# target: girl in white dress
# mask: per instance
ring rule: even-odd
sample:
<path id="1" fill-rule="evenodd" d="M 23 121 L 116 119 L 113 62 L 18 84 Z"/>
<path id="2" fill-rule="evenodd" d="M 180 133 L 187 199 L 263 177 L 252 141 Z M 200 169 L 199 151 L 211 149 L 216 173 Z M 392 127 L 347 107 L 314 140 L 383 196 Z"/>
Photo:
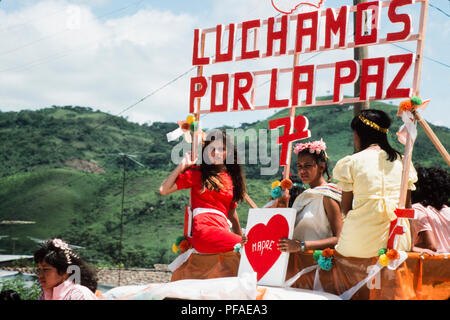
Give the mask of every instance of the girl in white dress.
<path id="1" fill-rule="evenodd" d="M 283 239 L 279 241 L 278 248 L 283 252 L 301 252 L 318 249 L 333 248 L 337 242 L 342 226 L 342 217 L 340 211 L 341 191 L 333 184 L 326 181 L 323 174 L 326 173 L 329 181 L 330 179 L 328 172 L 327 162 L 326 145 L 322 140 L 300 144 L 296 144 L 294 151 L 298 156 L 297 165 L 298 174 L 304 184 L 308 184 L 310 188 L 306 190 L 297 197 L 292 205 L 297 211 L 296 221 L 294 231 L 293 240 Z M 278 206 L 276 200 L 274 207 Z"/>

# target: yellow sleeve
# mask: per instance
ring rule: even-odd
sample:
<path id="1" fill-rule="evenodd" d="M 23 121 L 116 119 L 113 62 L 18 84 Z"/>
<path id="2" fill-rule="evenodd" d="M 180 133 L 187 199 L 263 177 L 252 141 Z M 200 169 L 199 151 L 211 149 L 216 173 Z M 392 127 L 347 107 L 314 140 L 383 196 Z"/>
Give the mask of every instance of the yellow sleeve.
<path id="1" fill-rule="evenodd" d="M 332 174 L 334 179 L 338 180 L 337 186 L 343 191 L 348 192 L 353 190 L 353 182 L 352 167 L 353 163 L 351 156 L 346 156 L 338 161 L 335 166 Z"/>
<path id="2" fill-rule="evenodd" d="M 414 184 L 418 179 L 417 172 L 414 167 L 412 163 L 410 165 L 408 181 L 408 190 L 415 191 L 416 189 L 415 185 Z"/>

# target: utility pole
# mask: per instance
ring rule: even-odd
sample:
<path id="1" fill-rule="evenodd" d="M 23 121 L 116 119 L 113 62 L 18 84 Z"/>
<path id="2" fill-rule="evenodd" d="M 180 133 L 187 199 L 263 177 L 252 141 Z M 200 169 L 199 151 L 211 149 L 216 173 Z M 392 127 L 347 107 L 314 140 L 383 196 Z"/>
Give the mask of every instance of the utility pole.
<path id="1" fill-rule="evenodd" d="M 133 158 L 137 156 L 135 155 L 121 152 L 117 154 L 123 158 L 123 166 L 122 189 L 121 208 L 120 223 L 120 227 L 119 250 L 119 267 L 118 280 L 118 284 L 120 287 L 121 279 L 121 271 L 123 267 L 124 266 L 122 257 L 123 241 L 123 230 L 124 210 L 125 188 L 126 178 L 126 174 L 127 158 L 132 161 L 143 167 L 145 167 L 145 166 L 134 159 Z"/>
<path id="2" fill-rule="evenodd" d="M 354 47 L 354 60 L 359 61 L 368 58 L 368 46 L 362 47 Z M 370 107 L 369 101 L 360 102 L 354 103 L 354 116 L 357 116 L 361 110 L 369 109 Z M 361 77 L 359 77 L 354 85 L 354 97 L 360 96 Z M 365 22 L 364 20 L 364 29 L 366 35 L 368 32 L 368 26 L 367 15 L 364 11 Z M 356 11 L 353 14 L 354 18 L 353 20 L 354 30 L 354 34 L 356 34 L 356 22 L 357 16 Z M 356 6 L 358 4 L 367 2 L 367 0 L 353 0 L 353 4 Z"/>

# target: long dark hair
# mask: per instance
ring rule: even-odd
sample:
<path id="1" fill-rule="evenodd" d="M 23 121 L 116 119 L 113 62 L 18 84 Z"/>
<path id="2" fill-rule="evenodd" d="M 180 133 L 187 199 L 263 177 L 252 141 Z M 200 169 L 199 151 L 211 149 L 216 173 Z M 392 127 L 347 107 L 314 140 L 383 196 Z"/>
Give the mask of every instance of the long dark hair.
<path id="1" fill-rule="evenodd" d="M 66 273 L 70 265 L 77 265 L 80 269 L 80 284 L 89 288 L 94 294 L 97 288 L 98 278 L 95 268 L 88 266 L 86 262 L 76 253 L 72 249 L 64 250 L 62 248 L 55 246 L 54 239 L 50 239 L 41 244 L 39 248 L 34 253 L 34 260 L 36 264 L 44 262 L 44 261 L 53 267 L 56 268 L 59 275 Z M 67 261 L 69 257 L 70 261 Z"/>
<path id="2" fill-rule="evenodd" d="M 353 131 L 355 131 L 360 139 L 361 149 L 362 151 L 372 144 L 376 144 L 387 153 L 388 157 L 387 159 L 392 162 L 398 158 L 402 157 L 401 153 L 390 146 L 387 137 L 387 133 L 381 131 L 376 129 L 365 123 L 360 119 L 359 115 L 354 117 L 351 123 L 351 127 Z M 360 113 L 361 116 L 375 124 L 384 129 L 388 129 L 391 124 L 391 120 L 387 114 L 384 111 L 372 109 L 362 110 Z"/>
<path id="3" fill-rule="evenodd" d="M 207 134 L 202 150 L 202 154 L 205 155 L 205 150 L 209 144 L 217 139 L 221 139 L 223 143 L 224 148 L 226 148 L 227 156 L 224 165 L 233 182 L 233 201 L 242 201 L 247 191 L 246 189 L 245 176 L 242 166 L 238 164 L 237 149 L 233 143 L 233 139 L 221 130 L 213 130 Z M 211 190 L 220 191 L 224 186 L 220 178 L 219 174 L 223 166 L 211 164 L 209 164 L 205 161 L 201 162 L 200 169 L 202 176 L 202 187 Z M 232 163 L 229 163 L 228 159 L 233 159 Z"/>
<path id="4" fill-rule="evenodd" d="M 428 168 L 422 167 L 417 167 L 418 180 L 415 184 L 417 190 L 411 191 L 411 199 L 413 203 L 421 203 L 424 207 L 430 205 L 439 210 L 445 205 L 449 206 L 450 190 L 450 176 L 449 172 L 443 169 L 435 167 Z"/>

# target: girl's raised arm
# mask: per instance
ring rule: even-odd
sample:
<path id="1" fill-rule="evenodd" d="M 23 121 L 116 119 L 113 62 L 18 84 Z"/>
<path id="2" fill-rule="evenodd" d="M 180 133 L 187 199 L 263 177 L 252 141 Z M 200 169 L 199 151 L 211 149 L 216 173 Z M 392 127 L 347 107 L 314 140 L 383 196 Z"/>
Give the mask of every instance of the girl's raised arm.
<path id="1" fill-rule="evenodd" d="M 168 177 L 164 180 L 159 189 L 160 194 L 163 195 L 167 195 L 178 190 L 177 186 L 175 182 L 179 174 L 181 173 L 189 167 L 197 163 L 197 159 L 193 160 L 191 160 L 191 153 L 187 152 L 182 160 L 174 170 L 170 173 Z"/>

